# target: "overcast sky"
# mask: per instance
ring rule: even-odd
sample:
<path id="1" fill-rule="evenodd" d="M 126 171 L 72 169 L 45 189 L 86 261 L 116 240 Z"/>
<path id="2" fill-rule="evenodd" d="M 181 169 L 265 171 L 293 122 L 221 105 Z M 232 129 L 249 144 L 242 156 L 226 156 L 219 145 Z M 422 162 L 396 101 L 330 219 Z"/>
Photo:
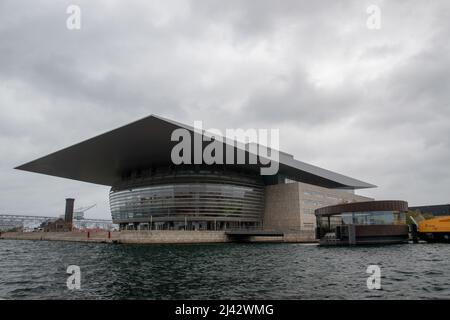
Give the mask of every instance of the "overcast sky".
<path id="1" fill-rule="evenodd" d="M 64 197 L 76 197 L 76 206 L 98 204 L 86 217 L 110 218 L 107 187 L 15 170 L 16 166 L 153 113 L 191 125 L 194 120 L 203 120 L 205 127 L 230 128 L 280 128 L 281 148 L 299 159 L 380 186 L 358 193 L 381 199 L 403 199 L 413 205 L 450 203 L 450 1 L 388 1 L 210 0 L 176 1 L 96 0 L 76 1 L 0 0 L 0 213 L 58 215 L 64 212 Z M 68 30 L 66 8 L 72 4 L 81 7 L 81 30 Z M 367 7 L 373 3 L 381 8 L 381 29 L 375 30 L 367 28 Z"/>

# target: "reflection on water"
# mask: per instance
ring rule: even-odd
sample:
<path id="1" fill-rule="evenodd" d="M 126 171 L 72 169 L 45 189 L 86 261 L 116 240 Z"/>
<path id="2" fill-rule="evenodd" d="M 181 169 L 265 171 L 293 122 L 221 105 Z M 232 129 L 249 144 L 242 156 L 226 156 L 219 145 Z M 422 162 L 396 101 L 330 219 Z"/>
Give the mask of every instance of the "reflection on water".
<path id="1" fill-rule="evenodd" d="M 200 245 L 118 245 L 63 242 L 0 240 L 0 298 L 10 299 L 184 299 L 371 299 L 450 298 L 450 259 L 450 244 L 416 244 L 373 247 L 350 247 L 330 248 L 297 244 L 222 244 Z M 380 265 L 382 275 L 382 290 L 368 290 L 366 284 L 366 267 L 372 264 Z M 81 290 L 73 291 L 66 289 L 67 276 L 66 269 L 68 265 L 79 265 L 82 273 Z"/>

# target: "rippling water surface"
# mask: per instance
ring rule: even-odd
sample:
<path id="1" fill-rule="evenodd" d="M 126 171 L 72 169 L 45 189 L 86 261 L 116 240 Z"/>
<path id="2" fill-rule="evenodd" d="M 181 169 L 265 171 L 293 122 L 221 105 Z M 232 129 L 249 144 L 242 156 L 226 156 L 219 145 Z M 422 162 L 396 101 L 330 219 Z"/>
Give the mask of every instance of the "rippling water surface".
<path id="1" fill-rule="evenodd" d="M 327 248 L 314 245 L 288 244 L 222 244 L 200 245 L 119 245 L 67 242 L 0 240 L 0 298 L 8 299 L 224 299 L 373 299 L 450 298 L 450 244 L 414 244 L 373 247 L 355 247 Z M 382 275 L 382 290 L 368 290 L 366 284 L 366 267 L 372 264 L 380 265 Z M 68 275 L 66 271 L 68 265 L 78 265 L 81 269 L 81 290 L 68 290 L 66 284 Z"/>

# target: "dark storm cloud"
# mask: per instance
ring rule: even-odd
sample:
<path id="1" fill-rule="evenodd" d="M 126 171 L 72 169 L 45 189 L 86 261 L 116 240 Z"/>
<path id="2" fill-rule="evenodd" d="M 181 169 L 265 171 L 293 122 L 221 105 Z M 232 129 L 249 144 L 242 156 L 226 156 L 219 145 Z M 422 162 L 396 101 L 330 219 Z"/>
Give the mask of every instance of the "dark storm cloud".
<path id="1" fill-rule="evenodd" d="M 448 202 L 450 149 L 449 102 L 450 47 L 447 40 L 450 34 L 448 18 L 449 4 L 443 1 L 426 4 L 422 1 L 299 1 L 295 0 L 227 1 L 56 1 L 2 0 L 0 5 L 0 174 L 3 183 L 0 192 L 0 212 L 54 214 L 62 211 L 64 196 L 75 196 L 79 204 L 100 203 L 91 214 L 108 218 L 107 188 L 12 170 L 17 165 L 152 113 L 190 124 L 195 120 L 204 120 L 205 127 L 280 127 L 281 146 L 298 158 L 380 185 L 378 189 L 364 193 L 381 198 L 402 198 L 414 203 Z M 82 11 L 82 29 L 71 32 L 65 27 L 68 4 L 79 4 Z M 382 29 L 375 31 L 366 29 L 367 9 L 368 4 L 379 4 L 382 12 Z"/>

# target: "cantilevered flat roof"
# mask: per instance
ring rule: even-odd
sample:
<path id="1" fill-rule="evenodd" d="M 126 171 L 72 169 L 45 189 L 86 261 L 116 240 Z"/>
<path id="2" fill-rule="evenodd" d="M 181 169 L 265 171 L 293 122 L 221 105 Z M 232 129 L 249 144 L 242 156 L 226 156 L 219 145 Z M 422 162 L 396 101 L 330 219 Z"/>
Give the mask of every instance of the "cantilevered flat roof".
<path id="1" fill-rule="evenodd" d="M 17 167 L 16 169 L 44 174 L 103 185 L 111 186 L 120 181 L 123 175 L 136 169 L 146 169 L 155 167 L 172 165 L 171 150 L 179 142 L 170 140 L 174 129 L 183 128 L 194 134 L 194 128 L 183 124 L 154 115 L 150 116 L 97 136 L 53 153 Z M 291 155 L 280 152 L 279 157 L 279 173 L 295 180 L 329 188 L 335 188 L 358 189 L 375 187 L 374 185 L 327 170 L 294 159 Z M 226 167 L 236 167 L 240 169 L 259 172 L 261 164 L 227 164 Z"/>

